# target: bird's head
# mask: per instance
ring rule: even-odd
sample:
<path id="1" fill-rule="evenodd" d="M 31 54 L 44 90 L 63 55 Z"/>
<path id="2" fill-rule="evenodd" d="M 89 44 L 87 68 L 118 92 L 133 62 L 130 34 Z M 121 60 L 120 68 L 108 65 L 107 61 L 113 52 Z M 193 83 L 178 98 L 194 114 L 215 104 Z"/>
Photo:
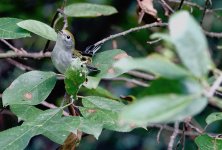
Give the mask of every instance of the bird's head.
<path id="1" fill-rule="evenodd" d="M 74 48 L 75 44 L 75 40 L 73 34 L 67 30 L 62 30 L 60 31 L 59 31 L 58 35 L 57 42 L 61 42 L 61 45 L 62 43 L 64 47 L 69 50 L 73 48 Z"/>

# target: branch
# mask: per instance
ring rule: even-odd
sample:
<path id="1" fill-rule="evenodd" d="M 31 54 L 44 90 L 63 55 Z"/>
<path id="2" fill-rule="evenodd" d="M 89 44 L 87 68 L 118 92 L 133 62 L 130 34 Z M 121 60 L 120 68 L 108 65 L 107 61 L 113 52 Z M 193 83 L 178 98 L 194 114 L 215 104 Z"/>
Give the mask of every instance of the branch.
<path id="1" fill-rule="evenodd" d="M 160 136 L 163 130 L 163 127 L 161 127 L 158 132 L 157 137 L 157 141 L 159 145 L 160 142 Z"/>
<path id="2" fill-rule="evenodd" d="M 181 0 L 180 4 L 178 8 L 179 11 L 182 7 L 184 2 L 184 0 Z"/>
<path id="3" fill-rule="evenodd" d="M 53 108 L 51 109 L 55 108 L 59 108 L 57 107 L 53 104 L 51 104 L 45 101 L 44 101 L 40 103 L 42 104 L 42 105 L 48 108 Z M 63 111 L 63 115 L 65 116 L 69 116 L 69 114 L 65 111 Z"/>
<path id="4" fill-rule="evenodd" d="M 24 71 L 28 71 L 27 70 L 29 71 L 34 70 L 34 69 L 28 66 L 21 63 L 10 58 L 5 59 L 11 64 Z"/>
<path id="5" fill-rule="evenodd" d="M 167 125 L 155 124 L 151 124 L 149 125 L 148 126 L 148 127 L 159 128 L 161 129 L 162 128 L 168 131 L 172 131 L 173 133 L 174 129 L 174 128 Z M 181 130 L 178 129 L 178 134 L 184 134 L 188 136 L 196 136 L 201 135 L 197 132 L 193 131 L 185 131 L 185 132 Z"/>
<path id="6" fill-rule="evenodd" d="M 207 0 L 205 2 L 204 10 L 203 11 L 202 18 L 200 22 L 200 23 L 202 26 L 203 22 L 207 9 L 210 2 L 211 1 Z"/>
<path id="7" fill-rule="evenodd" d="M 64 22 L 63 20 L 64 24 L 62 30 L 65 30 L 68 26 L 68 22 L 66 14 L 65 14 L 63 9 L 57 9 L 58 12 L 63 16 L 64 20 Z"/>
<path id="8" fill-rule="evenodd" d="M 51 23 L 50 26 L 55 29 L 55 27 L 60 18 L 61 17 L 58 17 L 60 12 L 58 11 L 56 11 L 55 15 L 54 15 Z M 43 52 L 46 52 L 50 43 L 50 39 L 49 41 L 48 39 L 43 50 Z M 61 10 L 64 10 L 64 8 L 66 5 L 67 0 L 63 0 L 63 3 L 61 7 Z M 67 21 L 67 18 L 66 19 Z"/>
<path id="9" fill-rule="evenodd" d="M 119 81 L 124 81 L 135 84 L 135 85 L 144 86 L 142 87 L 146 87 L 150 86 L 146 83 L 135 79 L 131 79 L 122 77 L 118 77 L 116 78 L 102 79 L 103 80 Z"/>
<path id="10" fill-rule="evenodd" d="M 164 1 L 166 0 L 160 0 L 162 3 L 167 9 L 171 11 L 171 13 L 172 13 L 176 12 Z"/>
<path id="11" fill-rule="evenodd" d="M 51 57 L 51 53 L 49 52 L 44 52 L 46 53 L 40 52 L 29 53 L 23 52 L 13 52 L 9 51 L 11 52 L 1 53 L 0 54 L 0 59 L 3 58 L 14 58 L 19 57 L 28 58 L 39 59 Z"/>
<path id="12" fill-rule="evenodd" d="M 186 123 L 190 128 L 194 130 L 200 134 L 203 134 L 204 131 L 203 131 L 197 127 L 196 127 L 189 122 L 186 122 Z"/>
<path id="13" fill-rule="evenodd" d="M 5 40 L 4 39 L 0 39 L 0 41 L 1 41 L 14 51 L 17 52 L 21 51 L 15 47 Z"/>
<path id="14" fill-rule="evenodd" d="M 128 72 L 127 73 L 127 74 L 140 78 L 148 80 L 154 80 L 155 78 L 155 76 L 150 74 L 145 73 L 137 71 L 132 71 L 132 70 Z"/>
<path id="15" fill-rule="evenodd" d="M 167 23 L 162 23 L 156 22 L 154 23 L 148 24 L 141 26 L 133 28 L 130 29 L 123 32 L 122 32 L 115 34 L 108 36 L 110 37 L 105 38 L 100 41 L 98 41 L 98 42 L 93 45 L 96 46 L 97 46 L 102 44 L 108 41 L 121 36 L 124 36 L 132 32 L 133 32 L 149 28 L 156 27 L 164 27 L 168 25 Z"/>
<path id="16" fill-rule="evenodd" d="M 217 33 L 219 32 L 212 32 L 204 31 L 205 34 L 210 37 L 215 38 L 222 38 L 222 33 L 221 32 Z"/>
<path id="17" fill-rule="evenodd" d="M 195 3 L 190 2 L 188 1 L 184 1 L 183 4 L 186 5 L 190 6 L 195 7 L 201 10 L 203 10 L 205 9 L 201 6 Z M 179 0 L 167 0 L 170 2 L 177 3 L 181 3 L 181 1 Z"/>
<path id="18" fill-rule="evenodd" d="M 170 138 L 170 141 L 168 145 L 168 150 L 173 150 L 173 148 L 174 142 L 178 134 L 179 130 L 179 122 L 177 122 L 179 121 L 175 122 L 174 127 L 174 131 Z"/>
<path id="19" fill-rule="evenodd" d="M 222 73 L 216 80 L 211 87 L 208 93 L 207 94 L 208 97 L 210 98 L 214 96 L 214 94 L 218 88 L 219 88 L 222 81 Z"/>

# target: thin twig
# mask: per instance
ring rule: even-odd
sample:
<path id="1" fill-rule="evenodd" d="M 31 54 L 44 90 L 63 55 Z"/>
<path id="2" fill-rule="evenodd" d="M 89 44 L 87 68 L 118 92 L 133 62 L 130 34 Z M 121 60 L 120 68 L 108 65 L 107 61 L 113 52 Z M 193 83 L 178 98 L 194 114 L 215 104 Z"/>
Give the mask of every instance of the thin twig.
<path id="1" fill-rule="evenodd" d="M 3 39 L 0 39 L 0 41 L 1 41 L 14 51 L 17 52 L 21 51 L 15 47 L 7 41 Z"/>
<path id="2" fill-rule="evenodd" d="M 158 132 L 157 137 L 157 141 L 159 145 L 160 142 L 160 136 L 163 130 L 163 127 L 161 127 Z"/>
<path id="3" fill-rule="evenodd" d="M 45 101 L 44 101 L 40 103 L 42 104 L 42 105 L 48 108 L 53 108 L 51 109 L 55 108 L 59 108 L 53 104 L 51 104 Z M 69 116 L 69 114 L 65 111 L 63 111 L 63 115 L 65 116 Z"/>
<path id="4" fill-rule="evenodd" d="M 172 7 L 168 5 L 165 1 L 166 0 L 160 0 L 165 7 L 169 10 L 172 12 L 170 13 L 174 13 L 175 11 L 171 8 Z"/>
<path id="5" fill-rule="evenodd" d="M 179 122 L 177 122 L 179 121 L 175 122 L 174 127 L 174 131 L 170 138 L 170 140 L 168 146 L 168 150 L 173 150 L 173 148 L 174 142 L 178 134 L 179 130 Z"/>
<path id="6" fill-rule="evenodd" d="M 51 24 L 49 25 L 55 29 L 55 27 L 57 23 L 60 18 L 61 17 L 57 17 L 59 16 L 59 11 L 56 11 L 55 16 L 54 14 Z M 47 40 L 46 44 L 43 50 L 43 52 L 46 52 L 50 43 L 50 40 Z M 66 2 L 68 1 L 64 0 L 63 1 L 63 3 L 61 7 L 61 10 L 64 10 L 65 5 L 66 7 Z"/>
<path id="7" fill-rule="evenodd" d="M 118 81 L 124 81 L 135 84 L 136 85 L 143 86 L 144 87 L 148 87 L 149 85 L 148 84 L 141 81 L 135 79 L 131 79 L 122 77 L 116 77 L 118 78 L 114 78 L 102 79 L 105 80 Z"/>
<path id="8" fill-rule="evenodd" d="M 214 96 L 214 94 L 219 87 L 222 81 L 222 73 L 216 80 L 211 87 L 208 93 L 207 94 L 208 97 L 210 98 Z"/>
<path id="9" fill-rule="evenodd" d="M 201 134 L 203 134 L 203 131 L 200 129 L 191 124 L 192 123 L 187 122 L 186 123 L 190 128 L 195 130 L 197 132 Z"/>
<path id="10" fill-rule="evenodd" d="M 180 4 L 178 8 L 179 11 L 182 7 L 184 2 L 184 0 L 181 0 Z"/>
<path id="11" fill-rule="evenodd" d="M 214 32 L 204 31 L 205 34 L 210 37 L 215 38 L 222 38 L 222 32 Z"/>
<path id="12" fill-rule="evenodd" d="M 49 52 L 41 53 L 43 52 L 28 53 L 20 52 L 16 53 L 18 52 L 14 52 L 10 51 L 11 52 L 1 53 L 0 54 L 0 59 L 3 58 L 14 58 L 18 57 L 23 58 L 28 58 L 39 59 L 51 57 L 51 53 Z"/>
<path id="13" fill-rule="evenodd" d="M 2 94 L 0 92 L 0 98 L 2 98 Z"/>
<path id="14" fill-rule="evenodd" d="M 173 132 L 174 130 L 174 128 L 166 125 L 156 124 L 151 124 L 149 125 L 148 126 L 148 127 L 159 128 L 163 128 L 165 130 Z M 187 136 L 196 136 L 201 135 L 197 132 L 193 131 L 185 131 L 184 134 Z M 178 134 L 183 134 L 183 132 L 182 130 L 178 130 Z"/>
<path id="15" fill-rule="evenodd" d="M 198 9 L 202 10 L 205 9 L 201 6 L 195 3 L 190 2 L 188 1 L 184 1 L 183 4 L 186 5 L 198 8 Z M 177 3 L 181 3 L 181 1 L 179 0 L 167 0 L 170 2 Z"/>
<path id="16" fill-rule="evenodd" d="M 58 12 L 63 16 L 64 20 L 64 24 L 62 30 L 65 30 L 68 26 L 68 22 L 66 14 L 65 14 L 63 9 L 57 9 Z"/>
<path id="17" fill-rule="evenodd" d="M 201 26 L 203 24 L 204 18 L 209 4 L 209 0 L 206 0 L 205 3 L 204 10 L 203 11 L 202 18 L 200 22 Z"/>
<path id="18" fill-rule="evenodd" d="M 151 41 L 147 41 L 147 43 L 151 45 L 158 42 L 162 40 L 162 38 L 159 38 Z"/>
<path id="19" fill-rule="evenodd" d="M 32 67 L 25 65 L 21 63 L 10 58 L 7 58 L 7 61 L 11 64 L 24 71 L 29 71 L 34 70 Z"/>
<path id="20" fill-rule="evenodd" d="M 50 26 L 54 28 L 55 26 L 55 24 L 57 23 L 56 20 L 58 16 L 59 12 L 57 11 L 53 18 L 51 23 Z M 47 41 L 43 50 L 43 52 L 46 52 L 49 46 L 50 42 L 50 40 L 47 40 Z M 56 22 L 56 23 L 55 23 L 55 22 Z"/>
<path id="21" fill-rule="evenodd" d="M 128 72 L 127 73 L 127 74 L 140 78 L 148 80 L 154 80 L 155 78 L 155 76 L 150 74 L 145 73 L 137 71 L 130 71 Z"/>
<path id="22" fill-rule="evenodd" d="M 122 36 L 124 36 L 132 32 L 133 32 L 149 28 L 156 27 L 163 27 L 169 25 L 166 23 L 162 23 L 156 22 L 154 23 L 148 24 L 141 26 L 133 28 L 130 29 L 116 34 L 110 35 L 109 37 L 105 38 L 100 41 L 98 41 L 98 42 L 93 45 L 96 46 L 97 46 L 106 42 L 115 38 Z"/>

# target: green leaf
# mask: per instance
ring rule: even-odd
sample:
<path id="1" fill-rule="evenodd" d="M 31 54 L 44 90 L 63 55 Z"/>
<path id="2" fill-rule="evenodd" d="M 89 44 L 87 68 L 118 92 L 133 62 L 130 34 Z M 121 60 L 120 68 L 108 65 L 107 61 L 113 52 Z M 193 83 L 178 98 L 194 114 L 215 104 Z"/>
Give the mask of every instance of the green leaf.
<path id="1" fill-rule="evenodd" d="M 5 106 L 13 104 L 24 104 L 35 105 L 40 103 L 46 99 L 54 87 L 56 82 L 56 74 L 52 72 L 32 71 L 29 72 L 21 75 L 17 78 L 17 79 L 13 81 L 9 87 L 5 90 L 2 97 L 4 107 Z"/>
<path id="2" fill-rule="evenodd" d="M 13 18 L 0 18 L 0 38 L 3 39 L 16 39 L 26 37 L 30 37 L 30 34 L 26 31 L 18 27 L 17 24 L 18 22 L 22 21 L 21 19 Z"/>
<path id="3" fill-rule="evenodd" d="M 220 112 L 213 112 L 215 113 L 211 113 L 208 117 L 207 115 L 206 122 L 208 125 L 216 121 L 221 120 L 222 120 L 222 113 Z"/>
<path id="4" fill-rule="evenodd" d="M 197 77 L 202 78 L 207 76 L 209 70 L 213 68 L 213 64 L 209 54 L 208 48 L 207 41 L 204 34 L 202 29 L 200 26 L 188 12 L 183 11 L 181 12 L 175 13 L 170 19 L 169 24 L 170 34 L 172 41 L 176 48 L 176 50 L 181 60 L 186 67 Z"/>
<path id="5" fill-rule="evenodd" d="M 99 108 L 108 110 L 113 111 L 117 111 L 117 112 L 121 110 L 125 105 L 124 104 L 114 100 L 102 97 L 94 96 L 87 96 L 89 97 L 84 97 L 82 101 L 83 105 L 86 107 L 95 108 Z"/>
<path id="6" fill-rule="evenodd" d="M 120 99 L 109 91 L 102 87 L 99 86 L 95 89 L 81 88 L 80 91 L 82 93 L 85 95 L 98 96 L 107 98 L 115 100 L 120 100 Z"/>
<path id="7" fill-rule="evenodd" d="M 198 136 L 195 140 L 195 142 L 198 146 L 199 150 L 221 150 L 222 148 L 222 139 L 220 138 L 211 137 L 205 134 L 203 135 Z"/>
<path id="8" fill-rule="evenodd" d="M 144 71 L 155 74 L 155 75 L 163 77 L 170 79 L 180 78 L 189 76 L 189 74 L 187 71 L 173 63 L 163 57 L 159 55 L 151 55 L 150 57 L 146 58 L 134 58 L 128 57 L 130 58 L 124 58 L 115 63 L 113 68 L 115 73 L 113 76 L 117 76 L 127 72 L 131 70 L 139 70 Z"/>
<path id="9" fill-rule="evenodd" d="M 92 121 L 96 123 L 101 125 L 104 128 L 111 130 L 122 132 L 128 132 L 137 127 L 140 127 L 136 125 L 138 124 L 125 124 L 123 125 L 118 123 L 118 115 L 119 113 L 125 105 L 119 102 L 109 99 L 101 97 L 95 96 L 90 96 L 82 99 L 82 104 L 83 102 L 84 107 L 80 107 L 80 109 L 81 113 L 86 120 Z"/>
<path id="10" fill-rule="evenodd" d="M 64 83 L 65 81 L 65 87 L 66 91 L 69 95 L 73 95 L 75 99 L 76 97 L 76 96 L 80 88 L 85 81 L 86 79 L 87 73 L 87 69 L 85 65 L 83 65 L 80 59 L 73 59 L 73 60 L 70 66 L 66 71 L 65 74 L 65 78 Z"/>
<path id="11" fill-rule="evenodd" d="M 16 107 L 12 109 L 15 114 L 22 118 L 25 122 L 20 126 L 16 127 L 0 132 L 0 138 L 3 140 L 0 140 L 1 150 L 14 149 L 24 149 L 27 145 L 30 139 L 34 136 L 41 134 L 60 144 L 63 143 L 70 132 L 75 133 L 79 130 L 85 132 L 85 133 L 94 135 L 97 139 L 101 133 L 102 129 L 102 125 L 96 123 L 91 120 L 85 119 L 82 117 L 74 116 L 62 117 L 62 108 L 51 109 L 43 111 L 32 106 L 24 105 L 12 105 Z M 24 112 L 21 111 L 24 110 Z"/>
<path id="12" fill-rule="evenodd" d="M 106 16 L 111 15 L 117 13 L 117 11 L 114 7 L 105 5 L 92 4 L 88 3 L 74 3 L 76 4 L 69 5 L 65 7 L 64 12 L 67 16 L 74 17 L 93 17 Z"/>
<path id="13" fill-rule="evenodd" d="M 117 49 L 113 49 L 115 50 L 109 50 L 102 52 L 96 54 L 93 59 L 93 63 L 99 70 L 100 68 L 100 73 L 96 75 L 96 77 L 101 78 L 110 78 L 115 77 L 120 74 L 119 72 L 115 72 L 113 68 L 113 64 L 119 60 L 123 58 L 124 58 L 129 56 L 123 50 Z"/>
<path id="14" fill-rule="evenodd" d="M 56 41 L 57 37 L 57 34 L 53 28 L 52 28 L 48 25 L 42 22 L 35 20 L 26 20 L 22 21 L 16 24 L 20 27 L 27 30 L 44 38 L 52 41 Z"/>
<path id="15" fill-rule="evenodd" d="M 85 83 L 83 84 L 86 88 L 91 89 L 96 89 L 99 84 L 99 83 L 101 79 L 102 78 L 89 76 L 87 78 L 87 82 L 83 82 Z"/>
<path id="16" fill-rule="evenodd" d="M 126 106 L 120 114 L 120 122 L 132 123 L 136 123 L 140 125 L 146 125 L 150 123 L 166 123 L 171 122 L 177 120 L 181 120 L 189 116 L 192 116 L 198 113 L 206 106 L 207 102 L 207 100 L 194 95 L 193 96 L 189 96 L 170 94 L 165 95 L 149 96 L 148 96 L 130 105 Z"/>
<path id="17" fill-rule="evenodd" d="M 0 132 L 0 138 L 3 140 L 0 140 L 1 149 L 4 150 L 13 149 L 11 150 L 18 149 L 24 149 L 27 145 L 29 141 L 33 136 L 38 135 L 44 132 L 50 124 L 49 124 L 52 119 L 56 119 L 58 116 L 58 114 L 61 115 L 61 109 L 56 109 L 52 110 L 48 110 L 41 113 L 37 116 L 33 117 L 33 119 L 26 123 L 26 122 L 21 125 L 22 126 L 11 128 L 7 130 Z"/>
<path id="18" fill-rule="evenodd" d="M 31 105 L 18 105 L 14 104 L 16 105 L 10 105 L 10 110 L 18 117 L 22 120 L 25 121 L 32 120 L 32 118 L 34 118 L 38 116 L 38 115 L 43 111 L 39 109 L 35 107 L 34 107 Z"/>

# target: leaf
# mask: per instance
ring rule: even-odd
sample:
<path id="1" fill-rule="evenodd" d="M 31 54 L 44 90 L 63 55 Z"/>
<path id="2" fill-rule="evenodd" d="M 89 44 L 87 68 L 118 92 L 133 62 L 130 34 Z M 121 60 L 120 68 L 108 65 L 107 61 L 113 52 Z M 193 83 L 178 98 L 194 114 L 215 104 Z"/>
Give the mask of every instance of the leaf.
<path id="1" fill-rule="evenodd" d="M 213 63 L 210 57 L 208 49 L 207 41 L 203 32 L 200 26 L 188 12 L 183 11 L 181 12 L 175 13 L 170 19 L 169 24 L 170 34 L 172 41 L 176 48 L 176 50 L 180 58 L 183 63 L 196 77 L 201 78 L 206 77 L 206 74 L 207 76 L 209 70 L 213 68 Z"/>
<path id="2" fill-rule="evenodd" d="M 26 31 L 18 27 L 17 24 L 18 22 L 22 21 L 21 19 L 13 18 L 0 18 L 0 39 L 16 39 L 26 37 L 30 37 L 30 34 Z"/>
<path id="3" fill-rule="evenodd" d="M 32 120 L 32 118 L 34 118 L 38 116 L 38 115 L 43 111 L 39 109 L 35 107 L 34 107 L 31 105 L 19 105 L 13 104 L 15 105 L 10 105 L 10 110 L 18 117 L 22 120 L 25 121 Z"/>
<path id="4" fill-rule="evenodd" d="M 149 95 L 157 95 L 162 94 L 160 95 L 167 94 L 182 94 L 180 95 L 196 94 L 201 93 L 203 90 L 202 85 L 196 80 L 192 78 L 187 78 L 182 80 L 180 79 L 171 79 L 159 78 L 151 82 L 150 86 L 146 88 L 140 89 L 140 92 L 138 96 L 143 97 Z"/>
<path id="5" fill-rule="evenodd" d="M 20 75 L 17 79 L 13 81 L 9 87 L 5 90 L 2 97 L 4 107 L 5 106 L 15 104 L 24 104 L 35 105 L 40 103 L 46 99 L 54 87 L 56 82 L 56 74 L 52 72 L 34 71 L 30 71 L 30 72 Z"/>
<path id="6" fill-rule="evenodd" d="M 199 150 L 221 150 L 222 148 L 222 140 L 221 138 L 217 138 L 211 137 L 205 134 L 203 135 L 198 136 L 195 140 L 195 142 L 198 146 Z"/>
<path id="7" fill-rule="evenodd" d="M 125 105 L 119 102 L 109 99 L 101 97 L 95 96 L 90 96 L 83 98 L 82 101 L 84 107 L 80 107 L 81 114 L 82 114 L 84 118 L 89 120 L 91 123 L 92 121 L 94 122 L 101 125 L 104 128 L 111 130 L 122 132 L 128 132 L 137 127 L 141 127 L 134 124 L 126 124 L 122 125 L 118 123 L 118 115 L 119 113 Z"/>
<path id="8" fill-rule="evenodd" d="M 53 28 L 52 28 L 48 25 L 42 22 L 35 20 L 26 20 L 22 21 L 16 24 L 20 27 L 31 32 L 40 36 L 44 38 L 52 41 L 56 41 L 57 37 L 57 34 Z"/>
<path id="9" fill-rule="evenodd" d="M 115 100 L 120 100 L 120 99 L 109 91 L 104 88 L 100 86 L 99 86 L 95 89 L 81 88 L 80 91 L 82 93 L 85 95 L 98 96 L 107 98 Z"/>
<path id="10" fill-rule="evenodd" d="M 93 17 L 106 16 L 111 15 L 117 13 L 117 11 L 114 7 L 105 5 L 92 4 L 88 3 L 74 3 L 76 4 L 69 5 L 64 8 L 64 12 L 67 16 L 74 17 Z"/>
<path id="11" fill-rule="evenodd" d="M 69 95 L 73 95 L 75 99 L 77 93 L 84 82 L 85 82 L 87 74 L 87 69 L 85 65 L 83 65 L 80 59 L 73 59 L 73 60 L 70 66 L 66 71 L 65 74 L 65 78 L 64 83 L 65 81 L 65 87 L 66 91 Z"/>
<path id="12" fill-rule="evenodd" d="M 189 76 L 189 74 L 187 71 L 173 63 L 163 57 L 159 55 L 151 55 L 150 57 L 146 58 L 125 58 L 120 60 L 113 65 L 113 69 L 115 73 L 112 77 L 118 76 L 131 70 L 139 70 L 144 71 L 155 74 L 155 75 L 170 79 L 181 78 Z"/>
<path id="13" fill-rule="evenodd" d="M 83 98 L 82 102 L 85 107 L 96 108 L 100 108 L 112 111 L 119 111 L 125 106 L 124 104 L 114 100 L 102 97 L 94 96 L 89 96 L 84 98 Z"/>
<path id="14" fill-rule="evenodd" d="M 221 120 L 222 120 L 222 113 L 220 112 L 213 112 L 215 113 L 211 113 L 208 117 L 207 115 L 206 121 L 207 125 L 208 125 L 216 121 Z"/>
<path id="15" fill-rule="evenodd" d="M 0 138 L 3 140 L 0 140 L 1 149 L 3 150 L 14 149 L 24 149 L 27 145 L 29 141 L 33 136 L 41 134 L 45 129 L 43 128 L 47 126 L 47 125 L 52 119 L 57 118 L 57 116 L 61 110 L 59 109 L 55 109 L 53 110 L 49 110 L 39 114 L 38 116 L 34 117 L 32 121 L 28 123 L 23 123 L 21 126 L 17 127 L 11 128 L 7 130 L 0 132 Z"/>
<path id="16" fill-rule="evenodd" d="M 87 78 L 87 82 L 83 82 L 85 83 L 83 84 L 86 88 L 90 89 L 94 89 L 98 87 L 96 86 L 98 86 L 101 79 L 102 78 L 89 76 Z"/>
<path id="17" fill-rule="evenodd" d="M 125 107 L 120 114 L 120 122 L 127 123 L 136 123 L 140 125 L 146 125 L 150 123 L 166 123 L 171 122 L 177 120 L 181 120 L 189 116 L 192 116 L 198 113 L 206 106 L 207 102 L 207 100 L 194 95 L 190 96 L 180 95 L 170 94 L 166 94 L 168 95 L 162 95 L 150 96 L 143 98 L 132 104 Z"/>
<path id="18" fill-rule="evenodd" d="M 110 78 L 115 77 L 120 74 L 119 72 L 115 72 L 115 71 L 112 66 L 113 66 L 113 64 L 119 60 L 120 60 L 126 57 L 130 57 L 122 50 L 118 49 L 113 49 L 115 50 L 109 50 L 102 52 L 98 53 L 94 56 L 93 61 L 94 65 L 100 70 L 100 73 L 96 75 L 96 77 L 101 78 Z"/>

